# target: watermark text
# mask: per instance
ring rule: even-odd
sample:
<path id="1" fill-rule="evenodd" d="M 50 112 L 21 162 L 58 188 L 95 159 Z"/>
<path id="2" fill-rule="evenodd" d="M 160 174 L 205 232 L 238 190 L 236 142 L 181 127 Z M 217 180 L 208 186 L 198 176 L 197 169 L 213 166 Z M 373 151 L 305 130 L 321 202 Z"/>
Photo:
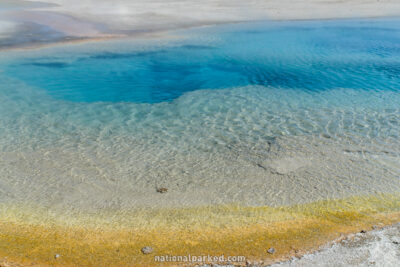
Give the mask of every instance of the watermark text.
<path id="1" fill-rule="evenodd" d="M 218 255 L 220 256 L 212 255 L 192 255 L 188 254 L 190 255 L 158 255 L 154 256 L 154 261 L 157 262 L 177 262 L 198 263 L 238 263 L 247 261 L 245 256 L 232 256 Z"/>

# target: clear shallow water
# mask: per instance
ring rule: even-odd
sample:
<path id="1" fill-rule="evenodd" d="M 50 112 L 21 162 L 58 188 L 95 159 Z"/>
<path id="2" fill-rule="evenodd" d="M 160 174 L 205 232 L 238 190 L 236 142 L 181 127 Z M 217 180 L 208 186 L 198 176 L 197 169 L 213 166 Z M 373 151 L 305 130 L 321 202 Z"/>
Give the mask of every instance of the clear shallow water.
<path id="1" fill-rule="evenodd" d="M 95 102 L 99 101 L 153 103 L 173 100 L 186 92 L 202 89 L 217 89 L 251 85 L 258 85 L 303 90 L 318 91 L 339 88 L 347 88 L 377 90 L 398 90 L 400 86 L 400 22 L 396 20 L 381 20 L 379 21 L 331 21 L 319 22 L 265 23 L 226 26 L 197 31 L 198 35 L 191 40 L 164 47 L 150 47 L 141 51 L 133 48 L 120 51 L 112 49 L 84 54 L 47 55 L 19 60 L 8 64 L 3 70 L 6 74 L 19 79 L 30 85 L 40 87 L 55 99 L 78 102 Z"/>
<path id="2" fill-rule="evenodd" d="M 189 31 L 186 39 L 143 43 L 119 41 L 49 48 L 33 51 L 8 52 L 0 54 L 0 168 L 0 190 L 8 193 L 0 194 L 0 201 L 29 201 L 49 206 L 85 209 L 125 209 L 140 206 L 203 205 L 235 202 L 247 205 L 285 205 L 313 201 L 318 199 L 384 192 L 397 192 L 400 188 L 400 141 L 400 78 L 397 74 L 400 61 L 399 53 L 400 21 L 393 19 L 372 21 L 286 22 L 233 25 Z M 159 186 L 168 187 L 170 193 L 160 196 L 154 189 Z"/>

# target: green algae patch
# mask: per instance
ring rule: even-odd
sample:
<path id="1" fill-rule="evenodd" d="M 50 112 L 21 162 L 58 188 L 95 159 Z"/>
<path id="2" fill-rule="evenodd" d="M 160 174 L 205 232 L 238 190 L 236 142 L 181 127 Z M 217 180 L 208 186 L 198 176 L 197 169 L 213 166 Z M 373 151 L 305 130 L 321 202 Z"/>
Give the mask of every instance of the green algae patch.
<path id="1" fill-rule="evenodd" d="M 380 195 L 357 197 L 335 200 L 327 200 L 306 204 L 274 208 L 270 207 L 245 207 L 237 205 L 218 206 L 174 209 L 170 208 L 153 210 L 140 209 L 128 212 L 116 212 L 106 211 L 102 213 L 84 214 L 51 212 L 39 207 L 4 205 L 0 207 L 0 256 L 15 264 L 39 266 L 157 266 L 154 256 L 172 256 L 203 255 L 222 256 L 242 256 L 250 260 L 257 259 L 269 263 L 311 251 L 341 236 L 362 230 L 369 230 L 375 224 L 386 225 L 400 221 L 400 194 Z M 150 254 L 142 254 L 141 249 L 146 246 L 151 246 L 154 251 Z M 266 253 L 271 246 L 277 251 L 273 254 Z M 175 265 L 188 263 L 169 262 L 162 265 Z"/>

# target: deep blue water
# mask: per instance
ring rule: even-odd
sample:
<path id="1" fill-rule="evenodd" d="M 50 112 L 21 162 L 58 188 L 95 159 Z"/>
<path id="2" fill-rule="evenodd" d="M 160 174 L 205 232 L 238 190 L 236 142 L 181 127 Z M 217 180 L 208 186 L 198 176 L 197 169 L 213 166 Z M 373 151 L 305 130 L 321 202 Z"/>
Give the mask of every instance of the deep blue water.
<path id="1" fill-rule="evenodd" d="M 51 55 L 25 58 L 1 66 L 7 75 L 21 80 L 28 84 L 45 89 L 53 98 L 76 102 L 95 102 L 99 101 L 116 102 L 124 101 L 154 103 L 173 100 L 186 92 L 202 89 L 217 89 L 251 85 L 261 85 L 275 87 L 317 91 L 338 88 L 347 88 L 367 90 L 398 90 L 400 86 L 400 19 L 387 19 L 385 20 L 360 20 L 297 22 L 270 22 L 230 25 L 192 31 L 192 38 L 169 45 L 137 50 L 133 47 L 124 51 L 101 49 L 95 52 L 72 56 L 67 53 L 55 57 Z"/>

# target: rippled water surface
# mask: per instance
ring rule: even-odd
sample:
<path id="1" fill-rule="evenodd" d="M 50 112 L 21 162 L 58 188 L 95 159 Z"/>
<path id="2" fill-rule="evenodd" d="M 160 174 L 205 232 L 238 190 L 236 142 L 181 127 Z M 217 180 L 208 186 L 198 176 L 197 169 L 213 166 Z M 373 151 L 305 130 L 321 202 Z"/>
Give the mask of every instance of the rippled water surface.
<path id="1" fill-rule="evenodd" d="M 2 201 L 34 201 L 50 205 L 86 208 L 127 208 L 140 205 L 193 205 L 237 202 L 250 205 L 283 205 L 334 197 L 400 190 L 400 141 L 400 19 L 360 20 L 297 22 L 268 22 L 220 26 L 176 33 L 185 38 L 143 42 L 124 40 L 65 46 L 26 51 L 2 52 L 0 58 L 0 173 L 4 178 L 0 183 L 0 190 L 12 193 L 0 195 Z M 169 193 L 161 198 L 154 187 L 169 187 Z"/>
<path id="2" fill-rule="evenodd" d="M 250 85 L 257 85 L 316 91 L 338 88 L 397 90 L 400 84 L 400 39 L 399 22 L 395 20 L 382 21 L 345 21 L 274 23 L 265 23 L 226 26 L 215 29 L 198 31 L 199 36 L 185 42 L 163 47 L 149 47 L 145 50 L 125 49 L 121 51 L 111 49 L 83 54 L 59 54 L 55 57 L 51 55 L 24 59 L 11 64 L 6 68 L 5 72 L 31 85 L 43 88 L 53 97 L 62 100 L 81 102 L 109 101 L 114 102 L 124 101 L 153 103 L 173 100 L 186 92 L 202 89 L 216 89 Z"/>

